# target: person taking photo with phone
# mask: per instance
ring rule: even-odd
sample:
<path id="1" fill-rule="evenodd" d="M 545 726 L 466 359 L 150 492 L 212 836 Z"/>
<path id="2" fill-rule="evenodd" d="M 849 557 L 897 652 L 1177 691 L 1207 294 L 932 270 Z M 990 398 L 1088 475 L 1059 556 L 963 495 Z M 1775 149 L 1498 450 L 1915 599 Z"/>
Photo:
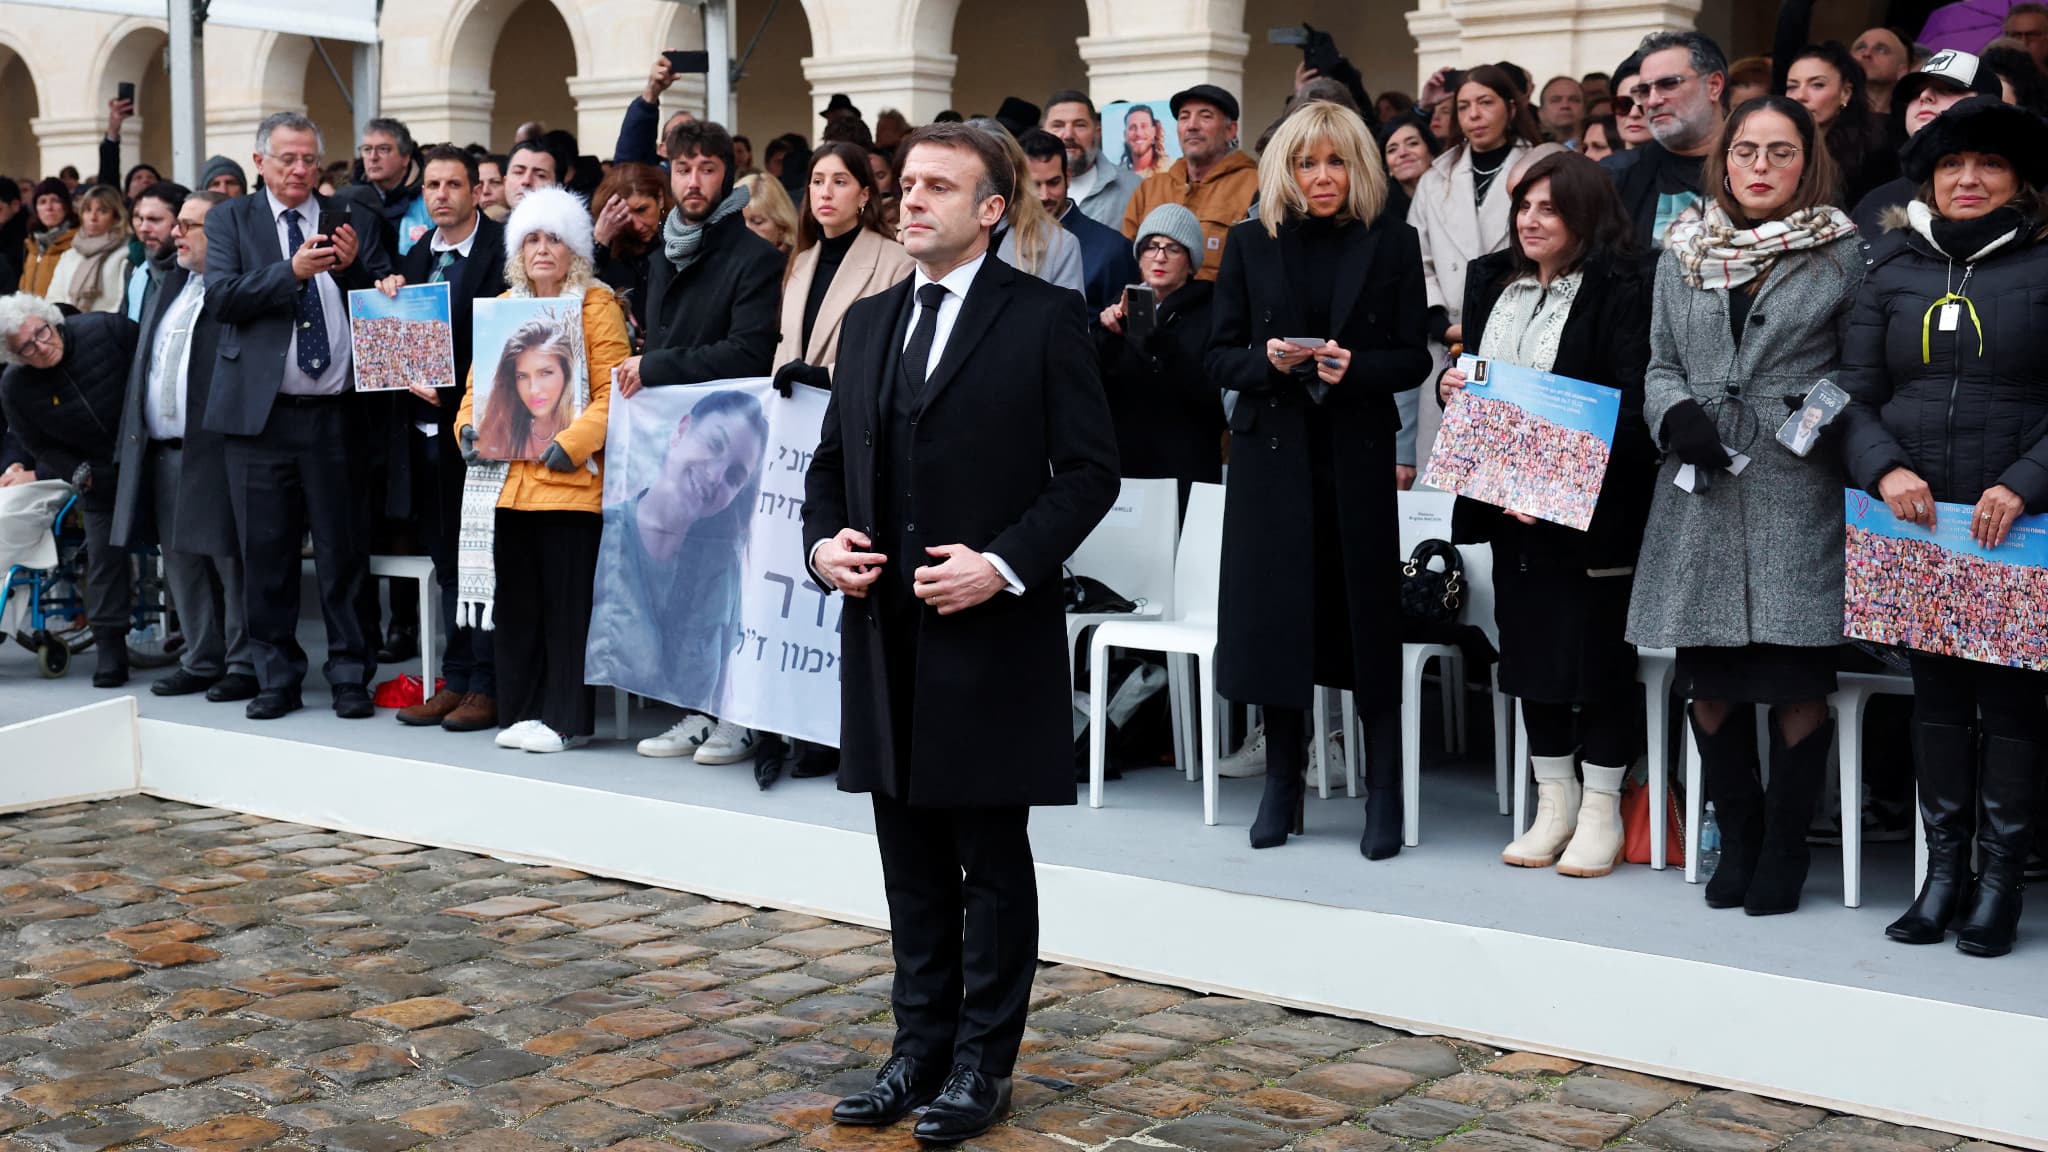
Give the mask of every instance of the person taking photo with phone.
<path id="1" fill-rule="evenodd" d="M 1140 225 L 1134 245 L 1143 283 L 1128 287 L 1118 301 L 1102 309 L 1093 334 L 1116 436 L 1122 475 L 1131 478 L 1175 478 L 1183 511 L 1193 482 L 1221 483 L 1221 440 L 1225 427 L 1221 394 L 1206 369 L 1205 358 L 1211 335 L 1214 283 L 1194 278 L 1204 259 L 1200 221 L 1184 206 L 1169 204 L 1154 208 Z"/>

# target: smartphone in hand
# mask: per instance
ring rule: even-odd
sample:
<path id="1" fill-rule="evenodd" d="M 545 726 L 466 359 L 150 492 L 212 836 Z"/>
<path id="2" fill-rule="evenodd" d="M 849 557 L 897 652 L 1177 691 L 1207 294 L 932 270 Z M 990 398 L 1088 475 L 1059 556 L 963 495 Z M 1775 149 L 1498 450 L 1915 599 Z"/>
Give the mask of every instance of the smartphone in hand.
<path id="1" fill-rule="evenodd" d="M 1141 340 L 1150 334 L 1156 326 L 1156 292 L 1149 285 L 1128 285 L 1124 290 L 1123 301 L 1125 331 L 1135 339 Z"/>
<path id="2" fill-rule="evenodd" d="M 136 85 L 132 82 L 120 82 L 117 86 L 117 99 L 128 103 L 128 111 L 132 114 L 135 110 Z"/>
<path id="3" fill-rule="evenodd" d="M 329 245 L 339 228 L 350 222 L 347 210 L 339 208 L 321 208 L 318 220 L 318 233 L 328 238 Z"/>

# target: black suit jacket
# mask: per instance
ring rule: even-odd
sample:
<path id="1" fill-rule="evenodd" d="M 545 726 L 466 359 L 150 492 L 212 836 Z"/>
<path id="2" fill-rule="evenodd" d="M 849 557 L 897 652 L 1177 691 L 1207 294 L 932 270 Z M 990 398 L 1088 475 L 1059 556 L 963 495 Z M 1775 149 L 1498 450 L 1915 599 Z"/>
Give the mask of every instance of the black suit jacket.
<path id="1" fill-rule="evenodd" d="M 207 215 L 209 299 L 223 325 L 212 389 L 203 422 L 206 429 L 230 435 L 258 435 L 266 424 L 281 384 L 291 341 L 299 282 L 279 242 L 266 191 L 218 203 Z M 370 288 L 394 270 L 379 240 L 383 221 L 358 203 L 312 196 L 302 208 L 316 225 L 320 210 L 346 209 L 360 245 L 355 262 L 334 275 L 346 305 L 346 291 Z"/>
<path id="2" fill-rule="evenodd" d="M 1140 281 L 1140 270 L 1136 262 L 1132 242 L 1119 231 L 1099 223 L 1072 206 L 1060 220 L 1062 227 L 1076 238 L 1081 247 L 1084 269 L 1084 296 L 1091 308 L 1098 311 L 1120 299 L 1123 289 Z"/>
<path id="3" fill-rule="evenodd" d="M 119 476 L 111 538 L 115 547 L 135 547 L 154 542 L 170 550 L 216 556 L 235 556 L 240 551 L 228 493 L 223 436 L 205 429 L 201 418 L 209 401 L 221 327 L 213 294 L 208 293 L 190 338 L 184 426 L 175 524 L 158 524 L 144 461 L 149 435 L 145 417 L 145 397 L 158 329 L 165 313 L 182 292 L 191 272 L 175 266 L 150 298 L 140 321 L 138 346 L 128 376 L 118 446 Z"/>
<path id="4" fill-rule="evenodd" d="M 749 230 L 741 213 L 735 212 L 707 228 L 702 254 L 682 273 L 664 254 L 659 234 L 648 257 L 648 297 L 645 311 L 646 337 L 640 375 L 649 387 L 769 375 L 779 334 L 779 309 L 784 257 L 774 246 Z"/>
<path id="5" fill-rule="evenodd" d="M 1073 803 L 1071 706 L 1060 568 L 1113 503 L 1119 486 L 1114 438 L 1079 296 L 1014 270 L 991 254 L 983 261 L 910 421 L 911 445 L 888 445 L 886 436 L 915 277 L 849 308 L 818 451 L 808 472 L 803 516 L 806 552 L 850 525 L 878 542 L 901 537 L 918 554 L 889 557 L 884 582 L 929 562 L 922 548 L 955 543 L 1002 557 L 1025 587 L 1022 595 L 1004 592 L 967 611 L 944 617 L 914 601 L 891 618 L 888 594 L 846 600 L 842 629 L 842 732 L 839 783 L 842 790 L 880 792 L 920 807 L 975 807 Z M 916 645 L 916 684 L 891 684 L 882 641 Z M 890 719 L 894 694 L 913 695 L 912 748 L 896 748 Z M 890 507 L 914 509 L 910 525 L 880 524 L 876 485 L 885 481 L 903 493 Z"/>

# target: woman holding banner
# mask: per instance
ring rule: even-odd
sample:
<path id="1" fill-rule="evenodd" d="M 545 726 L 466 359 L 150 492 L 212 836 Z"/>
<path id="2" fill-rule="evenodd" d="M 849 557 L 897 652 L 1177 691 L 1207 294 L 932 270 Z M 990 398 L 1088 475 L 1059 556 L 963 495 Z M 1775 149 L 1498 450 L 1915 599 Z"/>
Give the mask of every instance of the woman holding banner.
<path id="1" fill-rule="evenodd" d="M 2048 296 L 2048 262 L 2040 189 L 2048 186 L 2048 125 L 2020 109 L 1980 96 L 1952 106 L 1914 135 L 1904 152 L 1906 175 L 1921 189 L 1917 199 L 1886 214 L 1851 321 L 1840 381 L 1852 400 L 1845 412 L 1844 454 L 1852 481 L 1884 501 L 1899 520 L 1934 528 L 1937 502 L 1968 505 L 1970 539 L 1988 549 L 2004 543 L 2018 514 L 2048 511 L 2048 367 L 2040 356 L 2041 301 Z M 2001 665 L 1911 651 L 1914 687 L 1913 748 L 1928 858 L 1925 882 L 1909 910 L 1886 929 L 1889 938 L 1909 944 L 1937 944 L 1960 915 L 1957 949 L 1978 956 L 2000 956 L 2012 948 L 2021 904 L 2021 883 L 2040 786 L 2041 742 L 2048 727 L 2048 675 Z M 1981 856 L 1973 891 L 1970 864 L 1973 833 Z"/>
<path id="2" fill-rule="evenodd" d="M 1657 460 L 1642 415 L 1651 295 L 1631 254 L 1630 221 L 1609 176 L 1592 161 L 1569 151 L 1539 158 L 1511 191 L 1510 248 L 1472 262 L 1463 311 L 1476 355 L 1602 385 L 1622 394 L 1613 443 L 1591 523 L 1584 532 L 1461 497 L 1454 514 L 1453 539 L 1492 544 L 1502 688 L 1522 704 L 1539 794 L 1534 822 L 1501 854 L 1505 863 L 1584 877 L 1608 875 L 1621 855 L 1620 790 L 1636 749 L 1636 652 L 1623 638 L 1633 576 Z M 1445 404 L 1466 384 L 1463 371 L 1454 367 L 1442 375 L 1438 396 Z"/>
<path id="3" fill-rule="evenodd" d="M 462 612 L 487 629 L 495 627 L 500 722 L 499 747 L 551 753 L 587 743 L 594 729 L 594 693 L 584 685 L 584 658 L 601 530 L 602 466 L 612 370 L 629 355 L 625 315 L 616 295 L 593 274 L 593 221 L 579 198 L 561 188 L 528 191 L 505 223 L 507 297 L 576 299 L 582 322 L 583 370 L 552 386 L 569 395 L 574 418 L 547 438 L 538 460 L 493 461 L 482 456 L 474 406 L 474 372 L 455 423 L 468 470 L 462 506 L 459 595 Z M 486 407 L 528 412 L 530 397 L 501 385 Z"/>
<path id="4" fill-rule="evenodd" d="M 1629 614 L 1628 639 L 1641 646 L 1677 648 L 1676 691 L 1692 702 L 1691 719 L 1723 842 L 1720 863 L 1704 894 L 1709 906 L 1765 915 L 1796 911 L 1810 862 L 1805 836 L 1824 782 L 1832 735 L 1826 699 L 1834 690 L 1843 622 L 1844 536 L 1839 465 L 1825 453 L 1794 456 L 1772 434 L 1835 364 L 1863 265 L 1853 224 L 1834 206 L 1835 167 L 1806 109 L 1781 95 L 1750 99 L 1729 117 L 1703 171 L 1707 199 L 1674 222 L 1656 276 L 1644 416 L 1668 453 L 1656 480 Z M 1769 786 L 1760 784 L 1754 709 L 1771 709 Z"/>

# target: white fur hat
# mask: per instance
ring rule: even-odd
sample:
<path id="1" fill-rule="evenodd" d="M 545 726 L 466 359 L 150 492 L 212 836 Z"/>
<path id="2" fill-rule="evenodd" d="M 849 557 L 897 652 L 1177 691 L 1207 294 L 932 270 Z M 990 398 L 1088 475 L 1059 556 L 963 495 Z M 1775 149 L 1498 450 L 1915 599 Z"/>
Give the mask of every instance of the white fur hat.
<path id="1" fill-rule="evenodd" d="M 523 196 L 506 221 L 506 250 L 509 258 L 517 259 L 527 235 L 535 231 L 552 235 L 570 247 L 573 252 L 594 264 L 594 241 L 593 222 L 584 199 L 557 185 L 531 189 Z"/>

